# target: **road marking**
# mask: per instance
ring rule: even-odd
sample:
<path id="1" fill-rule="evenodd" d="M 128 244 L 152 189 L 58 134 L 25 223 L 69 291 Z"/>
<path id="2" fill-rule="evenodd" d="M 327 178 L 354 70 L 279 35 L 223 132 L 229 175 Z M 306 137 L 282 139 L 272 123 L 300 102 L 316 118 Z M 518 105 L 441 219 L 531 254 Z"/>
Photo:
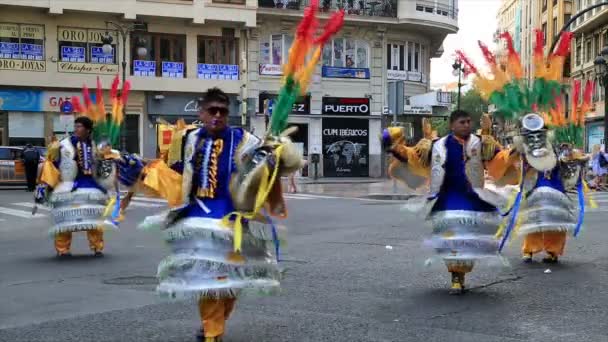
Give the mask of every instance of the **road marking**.
<path id="1" fill-rule="evenodd" d="M 153 198 L 141 197 L 135 196 L 137 197 L 133 197 L 133 200 L 147 202 L 151 202 L 155 203 L 166 204 L 167 202 L 167 200 L 160 198 Z"/>
<path id="2" fill-rule="evenodd" d="M 156 203 L 158 204 L 146 203 L 141 203 L 137 201 L 130 201 L 132 202 L 128 205 L 133 207 L 150 208 L 156 208 L 164 206 L 162 205 L 164 204 Z"/>
<path id="3" fill-rule="evenodd" d="M 35 204 L 30 202 L 21 202 L 17 203 L 10 203 L 11 205 L 20 206 L 24 207 L 33 208 Z M 39 205 L 37 210 L 41 210 L 50 211 L 50 207 L 49 209 L 48 207 Z"/>
<path id="4" fill-rule="evenodd" d="M 33 218 L 44 217 L 47 215 L 42 214 L 38 214 L 34 215 L 30 212 L 2 207 L 0 207 L 0 213 L 19 217 L 26 218 Z"/>

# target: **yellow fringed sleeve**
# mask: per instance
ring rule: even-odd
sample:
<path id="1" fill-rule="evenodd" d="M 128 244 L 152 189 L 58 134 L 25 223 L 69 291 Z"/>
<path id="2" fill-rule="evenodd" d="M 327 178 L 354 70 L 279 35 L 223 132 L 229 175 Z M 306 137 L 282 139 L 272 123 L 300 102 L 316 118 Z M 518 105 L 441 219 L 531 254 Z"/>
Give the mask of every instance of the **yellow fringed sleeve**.
<path id="1" fill-rule="evenodd" d="M 151 190 L 167 200 L 170 207 L 175 207 L 182 204 L 182 176 L 178 173 L 170 168 L 161 160 L 155 160 L 146 166 L 143 172 L 145 176 L 142 183 L 146 190 Z"/>
<path id="2" fill-rule="evenodd" d="M 61 181 L 61 174 L 59 170 L 55 167 L 54 162 L 58 160 L 60 155 L 60 146 L 59 142 L 53 142 L 48 146 L 46 159 L 42 167 L 41 173 L 38 182 L 46 184 L 53 188 Z"/>
<path id="3" fill-rule="evenodd" d="M 414 174 L 421 177 L 430 177 L 430 157 L 431 141 L 427 139 L 422 139 L 415 147 L 408 147 L 404 144 L 398 144 L 392 147 L 391 152 L 396 155 L 397 158 L 401 160 L 407 161 L 407 168 Z"/>
<path id="4" fill-rule="evenodd" d="M 496 181 L 502 180 L 503 182 L 509 179 L 506 183 L 512 184 L 510 183 L 517 184 L 518 173 L 514 166 L 519 162 L 520 158 L 518 153 L 514 153 L 512 154 L 510 149 L 506 149 L 497 153 L 491 160 L 486 163 L 486 168 L 490 177 Z M 515 178 L 512 181 L 511 178 Z"/>
<path id="5" fill-rule="evenodd" d="M 61 180 L 61 175 L 59 170 L 54 166 L 53 162 L 47 159 L 44 163 L 41 172 L 39 183 L 43 183 L 48 185 L 53 188 L 57 186 Z"/>

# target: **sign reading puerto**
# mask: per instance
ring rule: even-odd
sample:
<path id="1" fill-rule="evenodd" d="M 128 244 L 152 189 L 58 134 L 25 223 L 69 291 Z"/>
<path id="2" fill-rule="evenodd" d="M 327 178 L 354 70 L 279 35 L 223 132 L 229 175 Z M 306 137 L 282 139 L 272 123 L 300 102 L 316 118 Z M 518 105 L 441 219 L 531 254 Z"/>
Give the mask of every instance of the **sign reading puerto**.
<path id="1" fill-rule="evenodd" d="M 322 97 L 322 114 L 333 115 L 370 115 L 370 98 L 348 98 L 326 97 Z"/>

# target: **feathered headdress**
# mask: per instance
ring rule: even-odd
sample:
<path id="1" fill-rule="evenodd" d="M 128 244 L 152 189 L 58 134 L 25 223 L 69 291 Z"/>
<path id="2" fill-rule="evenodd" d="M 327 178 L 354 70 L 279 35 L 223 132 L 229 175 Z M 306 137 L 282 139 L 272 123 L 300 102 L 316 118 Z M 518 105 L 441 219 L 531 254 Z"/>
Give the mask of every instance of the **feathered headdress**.
<path id="1" fill-rule="evenodd" d="M 555 132 L 555 140 L 558 144 L 567 143 L 579 148 L 583 148 L 584 144 L 584 134 L 585 114 L 590 110 L 594 84 L 588 79 L 584 89 L 581 105 L 579 105 L 581 93 L 581 84 L 580 80 L 575 80 L 572 86 L 571 106 L 570 115 L 566 115 L 565 110 L 560 97 L 556 102 L 556 106 L 550 110 L 549 114 L 544 113 L 544 118 L 545 124 Z"/>
<path id="2" fill-rule="evenodd" d="M 84 84 L 82 92 L 84 102 L 84 106 L 77 96 L 72 99 L 75 115 L 89 117 L 94 123 L 93 137 L 96 141 L 107 140 L 112 146 L 116 147 L 119 143 L 120 131 L 124 118 L 123 111 L 126 105 L 128 96 L 130 91 L 130 81 L 124 83 L 122 91 L 119 90 L 120 81 L 118 75 L 113 80 L 110 92 L 110 96 L 112 108 L 109 118 L 106 113 L 102 85 L 98 76 L 97 81 L 97 87 L 95 95 L 95 103 L 91 99 L 88 87 Z"/>
<path id="3" fill-rule="evenodd" d="M 557 107 L 563 90 L 562 73 L 565 59 L 569 53 L 569 48 L 573 33 L 567 32 L 562 34 L 557 49 L 546 57 L 544 55 L 544 39 L 542 31 L 536 31 L 536 41 L 534 49 L 534 65 L 535 69 L 533 81 L 529 84 L 523 77 L 522 67 L 519 56 L 514 47 L 511 35 L 507 32 L 500 35 L 507 43 L 507 56 L 505 65 L 501 65 L 497 62 L 496 58 L 483 43 L 479 42 L 480 49 L 490 69 L 489 75 L 482 75 L 479 71 L 461 51 L 457 51 L 457 57 L 469 72 L 475 74 L 474 86 L 480 93 L 482 97 L 497 107 L 496 115 L 502 116 L 506 119 L 516 119 L 528 113 L 536 112 L 548 114 Z"/>
<path id="4" fill-rule="evenodd" d="M 305 9 L 303 17 L 297 28 L 296 36 L 293 44 L 289 52 L 288 62 L 283 67 L 284 76 L 283 81 L 283 85 L 279 92 L 277 103 L 273 110 L 270 126 L 268 134 L 278 136 L 287 128 L 288 116 L 292 109 L 298 97 L 305 94 L 316 66 L 321 56 L 324 44 L 335 34 L 341 29 L 344 19 L 344 10 L 333 13 L 327 22 L 322 33 L 316 37 L 314 36 L 318 26 L 318 21 L 316 17 L 316 13 L 318 9 L 318 0 L 312 0 L 311 5 Z M 313 53 L 308 62 L 304 61 L 311 52 Z"/>

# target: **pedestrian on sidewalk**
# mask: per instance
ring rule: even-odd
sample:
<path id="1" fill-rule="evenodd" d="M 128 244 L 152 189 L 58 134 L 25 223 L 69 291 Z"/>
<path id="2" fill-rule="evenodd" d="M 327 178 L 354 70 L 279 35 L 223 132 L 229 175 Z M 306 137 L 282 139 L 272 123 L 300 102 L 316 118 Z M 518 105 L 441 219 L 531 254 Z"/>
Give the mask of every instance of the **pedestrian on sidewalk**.
<path id="1" fill-rule="evenodd" d="M 593 187 L 598 190 L 603 188 L 603 180 L 608 172 L 608 154 L 602 152 L 599 143 L 593 146 L 591 161 L 592 165 L 592 170 L 594 178 L 593 181 Z"/>
<path id="2" fill-rule="evenodd" d="M 24 164 L 27 184 L 27 192 L 34 192 L 36 185 L 36 181 L 38 174 L 38 168 L 40 161 L 40 154 L 38 150 L 33 147 L 31 143 L 28 143 L 23 151 Z"/>

